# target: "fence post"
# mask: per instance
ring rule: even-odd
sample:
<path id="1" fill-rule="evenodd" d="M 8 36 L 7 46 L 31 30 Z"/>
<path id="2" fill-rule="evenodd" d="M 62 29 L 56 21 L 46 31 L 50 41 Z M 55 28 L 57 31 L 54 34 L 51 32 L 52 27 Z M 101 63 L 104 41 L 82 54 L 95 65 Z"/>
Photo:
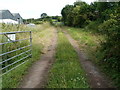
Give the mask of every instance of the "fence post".
<path id="1" fill-rule="evenodd" d="M 31 50 L 31 55 L 32 53 L 32 31 L 30 31 L 30 38 Z M 31 56 L 32 58 L 32 55 Z"/>
<path id="2" fill-rule="evenodd" d="M 2 90 L 2 79 L 1 74 L 2 76 L 2 70 L 0 70 L 0 85 L 0 90 Z M 0 34 L 2 31 L 2 25 L 0 23 Z M 2 42 L 2 35 L 0 35 L 0 44 Z M 2 52 L 2 46 L 0 45 L 0 55 Z M 2 57 L 0 57 L 0 62 L 2 62 Z M 0 69 L 2 68 L 2 65 L 0 65 Z"/>

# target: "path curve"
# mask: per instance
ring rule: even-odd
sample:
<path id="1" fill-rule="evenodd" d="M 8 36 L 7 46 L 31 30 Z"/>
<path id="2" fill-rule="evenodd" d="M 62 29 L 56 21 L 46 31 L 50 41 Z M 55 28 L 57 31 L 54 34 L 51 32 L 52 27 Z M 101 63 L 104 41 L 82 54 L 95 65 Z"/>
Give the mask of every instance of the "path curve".
<path id="1" fill-rule="evenodd" d="M 65 31 L 63 31 L 66 36 L 71 44 L 73 46 L 79 57 L 80 62 L 82 66 L 86 73 L 86 77 L 88 78 L 88 82 L 90 86 L 90 88 L 113 88 L 112 84 L 111 86 L 111 81 L 107 80 L 107 78 L 102 74 L 104 73 L 101 73 L 97 67 L 90 61 L 84 53 L 80 50 L 79 45 L 76 40 L 73 39 L 67 32 L 68 31 L 63 30 Z"/>
<path id="2" fill-rule="evenodd" d="M 53 64 L 54 60 L 55 50 L 57 42 L 57 30 L 54 28 L 55 29 L 53 38 L 51 40 L 50 45 L 45 48 L 44 47 L 45 53 L 44 52 L 42 56 L 41 54 L 41 56 L 40 60 L 39 60 L 32 65 L 28 71 L 28 74 L 24 77 L 22 82 L 21 83 L 20 88 L 43 88 L 47 81 L 48 73 L 52 64 Z"/>

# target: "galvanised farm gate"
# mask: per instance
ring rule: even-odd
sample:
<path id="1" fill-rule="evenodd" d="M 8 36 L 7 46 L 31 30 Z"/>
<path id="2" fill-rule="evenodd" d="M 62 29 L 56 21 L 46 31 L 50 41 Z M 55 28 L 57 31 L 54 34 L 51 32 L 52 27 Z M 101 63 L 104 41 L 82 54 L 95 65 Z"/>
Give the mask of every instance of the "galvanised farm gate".
<path id="1" fill-rule="evenodd" d="M 32 57 L 32 32 L 30 31 L 18 31 L 16 32 L 4 32 L 0 33 L 0 66 L 1 76 L 9 72 L 14 69 L 23 64 L 29 60 L 29 57 Z"/>

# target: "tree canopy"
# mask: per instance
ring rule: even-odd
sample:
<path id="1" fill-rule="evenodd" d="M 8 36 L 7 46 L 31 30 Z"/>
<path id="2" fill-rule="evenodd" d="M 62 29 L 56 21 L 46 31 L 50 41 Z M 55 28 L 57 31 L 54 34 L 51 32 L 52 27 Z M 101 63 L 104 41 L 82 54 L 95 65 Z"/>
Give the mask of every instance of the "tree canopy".
<path id="1" fill-rule="evenodd" d="M 46 18 L 47 16 L 47 14 L 46 13 L 42 13 L 41 16 L 41 18 Z"/>

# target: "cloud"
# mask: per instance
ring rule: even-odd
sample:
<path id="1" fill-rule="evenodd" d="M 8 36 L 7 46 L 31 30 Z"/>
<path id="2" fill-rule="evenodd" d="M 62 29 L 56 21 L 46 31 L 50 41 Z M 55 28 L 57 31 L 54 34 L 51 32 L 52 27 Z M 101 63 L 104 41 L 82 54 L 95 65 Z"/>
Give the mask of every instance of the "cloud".
<path id="1" fill-rule="evenodd" d="M 1 2 L 0 0 L 1 6 L 0 4 L 0 9 L 7 9 L 14 13 L 18 13 L 16 12 L 20 13 L 23 18 L 39 18 L 41 14 L 42 13 L 46 13 L 51 16 L 54 15 L 61 15 L 60 12 L 61 14 L 61 10 L 65 5 L 69 4 L 73 4 L 76 0 L 2 0 Z M 88 2 L 91 0 L 87 0 Z"/>

